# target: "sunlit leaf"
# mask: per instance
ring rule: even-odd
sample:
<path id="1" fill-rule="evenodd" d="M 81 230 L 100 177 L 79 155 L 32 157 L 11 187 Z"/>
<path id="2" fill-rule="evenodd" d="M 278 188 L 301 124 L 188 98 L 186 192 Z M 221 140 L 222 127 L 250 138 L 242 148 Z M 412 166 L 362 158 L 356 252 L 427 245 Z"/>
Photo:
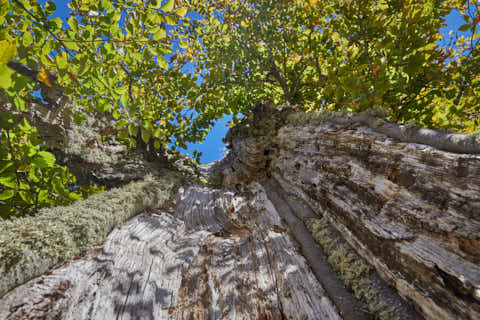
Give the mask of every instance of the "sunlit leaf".
<path id="1" fill-rule="evenodd" d="M 64 51 L 61 55 L 57 55 L 56 58 L 55 57 L 59 69 L 66 69 L 67 67 L 67 56 L 65 52 Z"/>
<path id="2" fill-rule="evenodd" d="M 16 177 L 15 173 L 11 173 L 13 174 L 5 176 L 0 176 L 0 186 L 12 188 L 15 188 L 17 185 L 16 181 Z"/>
<path id="3" fill-rule="evenodd" d="M 177 22 L 175 17 L 173 16 L 165 16 L 165 18 L 168 24 L 171 25 L 175 25 Z"/>
<path id="4" fill-rule="evenodd" d="M 13 190 L 6 190 L 2 192 L 0 192 L 0 200 L 7 200 L 13 197 L 15 193 L 14 192 Z"/>
<path id="5" fill-rule="evenodd" d="M 47 69 L 43 66 L 41 66 L 41 71 L 37 73 L 37 79 L 41 82 L 45 84 L 50 87 L 52 86 L 51 82 L 50 81 L 50 74 L 48 69 Z"/>
<path id="6" fill-rule="evenodd" d="M 15 58 L 17 54 L 17 49 L 14 42 L 6 41 L 7 40 L 4 40 L 0 41 L 0 49 L 1 47 L 0 54 L 0 64 L 5 64 L 9 62 Z"/>
<path id="7" fill-rule="evenodd" d="M 167 0 L 165 4 L 161 7 L 161 10 L 167 12 L 171 12 L 173 10 L 174 4 L 174 0 Z M 159 0 L 158 0 L 156 1 L 161 1 Z"/>
<path id="8" fill-rule="evenodd" d="M 169 66 L 169 65 L 165 58 L 163 57 L 158 57 L 157 62 L 160 68 L 161 67 L 163 69 L 168 70 Z"/>
<path id="9" fill-rule="evenodd" d="M 154 28 L 156 29 L 151 31 L 154 33 L 153 39 L 157 41 L 166 37 L 166 33 L 165 29 L 161 27 Z"/>
<path id="10" fill-rule="evenodd" d="M 187 12 L 187 8 L 183 7 L 181 7 L 177 9 L 176 8 L 175 13 L 178 15 L 182 17 L 184 17 L 185 16 Z"/>
<path id="11" fill-rule="evenodd" d="M 32 163 L 39 167 L 39 168 L 43 168 L 52 167 L 55 163 L 56 159 L 55 159 L 54 155 L 49 152 L 43 151 L 41 151 L 36 154 L 32 160 Z"/>
<path id="12" fill-rule="evenodd" d="M 12 86 L 12 76 L 14 72 L 8 67 L 4 64 L 0 64 L 0 88 L 8 89 L 9 88 Z"/>
<path id="13" fill-rule="evenodd" d="M 143 141 L 147 144 L 149 142 L 150 138 L 151 137 L 150 132 L 149 132 L 146 130 L 142 128 L 141 133 L 141 137 Z"/>

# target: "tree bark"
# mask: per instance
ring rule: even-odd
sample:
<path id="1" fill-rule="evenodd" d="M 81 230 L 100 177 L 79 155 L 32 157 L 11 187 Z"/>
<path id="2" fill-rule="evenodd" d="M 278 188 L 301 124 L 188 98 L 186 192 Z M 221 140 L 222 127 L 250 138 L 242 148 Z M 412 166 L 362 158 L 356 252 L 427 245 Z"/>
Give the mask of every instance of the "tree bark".
<path id="1" fill-rule="evenodd" d="M 205 185 L 191 177 L 180 182 L 178 175 L 164 174 L 157 186 L 170 185 L 162 200 L 133 207 L 125 217 L 134 216 L 123 225 L 120 220 L 104 242 L 100 241 L 79 253 L 79 258 L 55 262 L 11 284 L 7 268 L 2 269 L 1 284 L 8 283 L 0 301 L 0 318 L 11 319 L 425 319 L 480 319 L 480 163 L 479 146 L 475 136 L 450 136 L 440 132 L 392 124 L 369 115 L 350 115 L 300 114 L 286 110 L 277 112 L 269 105 L 257 105 L 254 116 L 229 132 L 227 139 L 231 153 L 223 160 L 202 168 L 203 175 L 211 182 Z M 25 238 L 24 225 L 56 218 L 45 211 L 33 220 L 13 226 L 3 221 L 0 226 L 11 231 L 10 238 Z M 24 257 L 15 262 L 15 270 L 31 270 L 44 262 L 40 259 L 30 261 L 31 250 L 20 250 Z M 104 205 L 100 208 L 106 217 L 115 216 L 119 206 Z M 130 189 L 134 199 L 141 199 L 145 191 Z M 5 260 L 15 247 L 0 251 L 1 261 Z M 115 204 L 123 197 L 119 192 L 108 197 Z M 88 208 L 88 199 L 74 204 L 77 208 Z M 50 246 L 48 252 L 62 251 L 58 243 Z M 42 247 L 36 247 L 38 257 L 42 257 Z M 82 228 L 67 229 L 74 235 Z M 0 249 L 8 241 L 0 237 Z M 89 216 L 83 216 L 81 224 L 89 221 Z M 50 223 L 42 223 L 38 228 L 46 228 Z M 99 222 L 97 213 L 90 218 Z"/>

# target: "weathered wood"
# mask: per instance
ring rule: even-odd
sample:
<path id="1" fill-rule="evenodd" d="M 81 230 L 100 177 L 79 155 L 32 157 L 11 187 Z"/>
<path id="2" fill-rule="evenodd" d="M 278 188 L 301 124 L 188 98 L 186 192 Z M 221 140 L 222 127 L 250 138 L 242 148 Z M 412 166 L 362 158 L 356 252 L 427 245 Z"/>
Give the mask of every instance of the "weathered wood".
<path id="1" fill-rule="evenodd" d="M 41 103 L 27 102 L 26 111 L 19 112 L 13 104 L 8 102 L 7 96 L 0 93 L 0 112 L 6 112 L 25 119 L 36 128 L 38 134 L 48 151 L 53 153 L 59 163 L 68 167 L 71 173 L 76 176 L 78 185 L 89 185 L 92 181 L 108 188 L 121 186 L 133 181 L 137 181 L 150 174 L 157 175 L 161 172 L 160 168 L 166 168 L 165 158 L 161 151 L 152 151 L 140 138 L 137 144 L 137 148 L 133 150 L 120 143 L 113 134 L 115 121 L 109 112 L 102 114 L 95 111 L 86 114 L 86 119 L 81 125 L 77 125 L 74 120 L 74 113 L 83 113 L 83 108 L 76 105 L 64 97 L 56 104 L 45 105 Z M 150 152 L 145 156 L 148 148 Z"/>
<path id="2" fill-rule="evenodd" d="M 5 292 L 62 261 L 67 263 L 8 292 L 0 301 L 0 318 L 15 319 L 362 319 L 370 317 L 378 319 L 480 319 L 480 155 L 475 154 L 479 146 L 477 135 L 452 135 L 410 126 L 399 126 L 369 115 L 321 114 L 306 114 L 284 111 L 276 113 L 269 106 L 257 106 L 255 116 L 230 132 L 227 137 L 231 150 L 226 159 L 201 170 L 218 187 L 183 184 L 173 202 L 142 200 L 142 194 L 131 195 L 138 205 L 158 203 L 159 208 L 147 210 L 120 226 L 122 219 L 135 214 L 141 206 L 131 206 L 124 212 L 117 205 L 97 204 L 92 210 L 107 211 L 110 218 L 116 210 L 122 218 L 114 224 L 106 217 L 106 225 L 121 227 L 111 233 L 104 244 L 91 251 L 94 241 L 59 260 L 41 259 L 44 245 L 51 252 L 64 252 L 63 242 L 33 244 L 36 227 L 48 235 L 49 221 L 60 229 L 61 239 L 74 239 L 82 229 L 63 223 L 76 220 L 71 217 L 59 219 L 61 226 L 39 216 L 31 220 L 32 229 L 24 235 L 21 228 L 12 227 L 8 234 L 1 235 L 0 257 L 9 237 L 30 246 L 16 263 L 15 271 L 3 267 L 0 284 Z M 10 278 L 13 271 L 18 275 L 30 268 L 37 270 L 26 277 Z M 68 258 L 88 251 L 89 255 L 67 262 Z M 78 209 L 83 213 L 91 207 L 82 207 L 80 201 Z"/>
<path id="3" fill-rule="evenodd" d="M 281 128 L 277 137 L 277 149 L 271 160 L 272 175 L 279 181 L 285 190 L 307 201 L 322 216 L 326 216 L 356 250 L 372 264 L 383 278 L 398 290 L 400 294 L 413 303 L 426 319 L 480 319 L 480 156 L 443 152 L 426 145 L 403 143 L 361 125 L 342 125 L 327 121 L 316 126 L 308 125 L 292 125 Z"/>
<path id="4" fill-rule="evenodd" d="M 275 209 L 270 203 L 261 188 L 253 186 L 251 190 L 256 193 L 247 198 L 228 192 L 203 187 L 193 187 L 180 190 L 176 206 L 171 208 L 149 211 L 130 220 L 125 226 L 111 234 L 104 246 L 91 256 L 78 260 L 31 281 L 9 293 L 0 303 L 0 318 L 13 319 L 114 319 L 341 319 L 336 308 L 332 303 L 295 246 Z"/>
<path id="5" fill-rule="evenodd" d="M 80 255 L 87 253 L 103 242 L 113 228 L 123 225 L 128 218 L 147 208 L 162 205 L 168 201 L 180 180 L 177 174 L 165 172 L 162 178 L 146 177 L 143 181 L 135 182 L 121 188 L 112 190 L 99 194 L 65 207 L 47 208 L 41 209 L 37 216 L 21 218 L 14 220 L 0 222 L 0 297 L 16 286 L 47 271 L 55 265 L 66 262 Z"/>
<path id="6" fill-rule="evenodd" d="M 405 320 L 420 319 L 419 315 L 378 277 L 369 269 L 361 270 L 365 263 L 358 257 L 353 257 L 353 253 L 343 250 L 346 244 L 340 244 L 336 250 L 325 250 L 325 246 L 321 248 L 315 233 L 311 234 L 307 228 L 318 217 L 308 205 L 299 199 L 287 194 L 275 180 L 270 179 L 263 183 L 268 196 L 288 226 L 295 239 L 299 242 L 302 253 L 310 264 L 312 269 L 320 283 L 324 286 L 329 296 L 340 311 L 343 319 L 383 319 L 387 320 L 400 319 Z M 332 261 L 339 261 L 334 267 L 340 267 L 335 271 L 343 273 L 344 277 L 332 272 Z M 330 235 L 331 239 L 329 246 L 333 249 L 341 237 L 334 238 Z M 349 284 L 342 281 L 348 282 L 348 277 L 352 278 Z"/>

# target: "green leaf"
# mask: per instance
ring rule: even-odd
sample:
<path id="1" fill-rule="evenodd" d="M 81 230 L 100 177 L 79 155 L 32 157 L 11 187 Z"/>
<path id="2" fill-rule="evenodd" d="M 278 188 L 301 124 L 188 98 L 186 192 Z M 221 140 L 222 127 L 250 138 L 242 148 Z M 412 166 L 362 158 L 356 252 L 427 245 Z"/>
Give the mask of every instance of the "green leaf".
<path id="1" fill-rule="evenodd" d="M 157 62 L 159 66 L 160 67 L 166 70 L 168 70 L 169 66 L 169 65 L 165 58 L 160 56 L 159 56 L 157 60 Z"/>
<path id="2" fill-rule="evenodd" d="M 188 47 L 188 45 L 186 41 L 180 41 L 179 44 L 180 48 L 184 49 Z"/>
<path id="3" fill-rule="evenodd" d="M 152 29 L 153 37 L 154 40 L 157 41 L 166 37 L 166 32 L 164 28 L 157 26 L 156 28 Z"/>
<path id="4" fill-rule="evenodd" d="M 63 25 L 63 22 L 61 18 L 58 17 L 53 19 L 48 20 L 49 24 L 50 25 L 54 25 L 56 28 L 61 29 Z"/>
<path id="5" fill-rule="evenodd" d="M 48 199 L 49 194 L 48 190 L 41 190 L 39 193 L 38 198 L 39 202 L 42 202 Z"/>
<path id="6" fill-rule="evenodd" d="M 128 127 L 128 131 L 131 137 L 135 137 L 137 134 L 137 128 L 132 124 L 131 123 Z"/>
<path id="7" fill-rule="evenodd" d="M 121 96 L 120 101 L 124 106 L 127 106 L 128 105 L 129 97 L 128 92 L 124 92 Z"/>
<path id="8" fill-rule="evenodd" d="M 29 180 L 30 180 L 36 183 L 40 181 L 39 177 L 38 176 L 36 171 L 37 171 L 35 167 L 30 167 L 28 175 Z"/>
<path id="9" fill-rule="evenodd" d="M 0 51 L 0 64 L 5 64 L 9 62 L 15 58 L 17 54 L 17 49 L 15 43 L 4 40 L 3 40 L 1 41 L 0 42 L 0 48 L 2 48 Z"/>
<path id="10" fill-rule="evenodd" d="M 74 121 L 77 125 L 81 125 L 82 124 L 85 119 L 86 121 L 86 115 L 83 113 L 77 111 L 77 112 L 74 113 Z"/>
<path id="11" fill-rule="evenodd" d="M 78 32 L 78 23 L 75 17 L 73 16 L 72 16 L 67 20 L 70 27 L 75 34 L 79 33 Z"/>
<path id="12" fill-rule="evenodd" d="M 0 161 L 0 173 L 4 172 L 5 171 L 9 168 L 13 166 L 14 163 L 11 161 Z"/>
<path id="13" fill-rule="evenodd" d="M 32 131 L 33 127 L 31 126 L 26 118 L 23 118 L 20 122 L 19 124 L 19 128 L 24 132 L 28 133 Z"/>
<path id="14" fill-rule="evenodd" d="M 40 151 L 33 157 L 32 162 L 34 164 L 40 168 L 44 168 L 51 167 L 55 164 L 55 159 L 54 155 L 49 152 L 44 151 Z"/>
<path id="15" fill-rule="evenodd" d="M 69 195 L 70 199 L 75 200 L 82 200 L 83 198 L 81 194 L 75 193 L 70 193 Z"/>
<path id="16" fill-rule="evenodd" d="M 126 126 L 127 122 L 125 119 L 122 119 L 116 123 L 115 126 L 116 129 L 120 130 L 124 128 Z"/>
<path id="17" fill-rule="evenodd" d="M 45 10 L 47 14 L 47 15 L 51 15 L 54 11 L 55 13 L 56 8 L 55 3 L 53 1 L 49 1 L 45 3 Z"/>
<path id="18" fill-rule="evenodd" d="M 12 175 L 4 176 L 0 176 L 0 185 L 8 187 L 13 189 L 17 186 L 16 181 L 16 174 L 14 173 L 10 174 Z"/>
<path id="19" fill-rule="evenodd" d="M 156 138 L 160 138 L 163 134 L 164 132 L 165 131 L 159 128 L 158 128 L 153 132 L 153 136 Z"/>
<path id="20" fill-rule="evenodd" d="M 113 106 L 113 105 L 109 103 L 101 104 L 100 102 L 97 106 L 97 111 L 103 114 L 104 113 L 114 107 Z"/>
<path id="21" fill-rule="evenodd" d="M 181 7 L 177 9 L 176 8 L 175 13 L 181 17 L 184 17 L 185 16 L 187 12 L 187 8 L 183 7 Z"/>
<path id="22" fill-rule="evenodd" d="M 167 1 L 161 8 L 161 10 L 167 12 L 171 12 L 173 10 L 174 4 L 174 0 L 167 0 Z M 156 0 L 159 1 L 161 0 Z"/>
<path id="23" fill-rule="evenodd" d="M 0 64 L 0 88 L 7 89 L 11 87 L 12 85 L 12 76 L 14 72 L 14 71 L 9 68 L 6 64 Z"/>
<path id="24" fill-rule="evenodd" d="M 151 0 L 150 3 L 151 8 L 155 9 L 159 9 L 161 6 L 161 4 L 162 0 Z"/>
<path id="25" fill-rule="evenodd" d="M 177 22 L 174 16 L 165 16 L 165 17 L 167 24 L 171 25 L 175 25 Z"/>
<path id="26" fill-rule="evenodd" d="M 63 53 L 61 55 L 57 55 L 55 59 L 57 63 L 59 69 L 66 69 L 68 64 L 67 61 L 67 56 L 65 52 L 61 52 Z"/>
<path id="27" fill-rule="evenodd" d="M 150 132 L 146 130 L 143 128 L 142 127 L 141 134 L 142 140 L 147 144 L 149 141 L 151 137 L 151 136 Z"/>
<path id="28" fill-rule="evenodd" d="M 31 204 L 33 199 L 32 198 L 31 194 L 30 192 L 20 191 L 18 194 L 20 195 L 21 199 L 27 203 L 27 204 Z"/>
<path id="29" fill-rule="evenodd" d="M 0 192 L 0 200 L 7 200 L 13 197 L 14 195 L 14 191 L 12 190 L 4 190 L 6 191 Z"/>
<path id="30" fill-rule="evenodd" d="M 64 44 L 68 49 L 73 50 L 79 50 L 80 48 L 77 44 L 77 43 L 71 41 L 68 41 L 64 42 Z"/>
<path id="31" fill-rule="evenodd" d="M 33 38 L 30 32 L 29 33 L 28 31 L 23 34 L 22 41 L 24 46 L 27 47 L 32 43 L 33 39 Z"/>

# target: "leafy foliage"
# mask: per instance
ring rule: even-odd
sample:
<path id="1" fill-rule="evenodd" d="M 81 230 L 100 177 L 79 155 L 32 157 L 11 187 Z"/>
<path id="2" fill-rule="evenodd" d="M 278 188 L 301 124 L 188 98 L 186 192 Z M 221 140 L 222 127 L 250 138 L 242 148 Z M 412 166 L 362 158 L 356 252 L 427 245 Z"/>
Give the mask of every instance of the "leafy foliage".
<path id="1" fill-rule="evenodd" d="M 356 112 L 372 108 L 380 110 L 394 121 L 403 122 L 411 120 L 428 127 L 443 127 L 468 132 L 475 130 L 480 110 L 478 36 L 478 1 L 450 0 L 375 0 L 182 0 L 71 0 L 66 21 L 54 16 L 56 3 L 48 0 L 42 5 L 36 0 L 0 0 L 0 89 L 20 115 L 28 112 L 32 100 L 53 108 L 71 99 L 78 108 L 72 117 L 80 125 L 89 113 L 98 112 L 115 123 L 108 132 L 131 148 L 146 145 L 151 149 L 166 150 L 177 160 L 177 148 L 203 139 L 215 120 L 226 114 L 233 114 L 236 121 L 240 114 L 250 115 L 252 102 L 268 99 L 278 104 L 291 103 L 304 110 L 334 110 L 345 109 Z M 5 113 L 2 117 L 0 141 L 0 206 L 8 211 L 4 216 L 19 212 L 30 214 L 40 207 L 62 204 L 87 196 L 96 189 L 69 190 L 75 182 L 68 170 L 56 164 L 54 157 L 37 137 L 37 132 L 23 117 Z M 466 23 L 459 28 L 462 36 L 452 36 L 447 45 L 440 45 L 445 18 L 453 9 L 461 12 Z M 35 93 L 41 91 L 41 100 Z"/>
<path id="2" fill-rule="evenodd" d="M 24 117 L 17 124 L 14 117 L 4 111 L 1 115 L 0 146 L 0 216 L 4 218 L 21 215 L 34 214 L 38 209 L 55 205 L 64 205 L 87 196 L 102 189 L 93 186 L 74 189 L 76 178 L 69 173 L 67 168 L 57 164 L 54 155 L 41 149 L 40 142 L 36 137 L 36 129 L 31 126 Z"/>
<path id="3" fill-rule="evenodd" d="M 194 79 L 180 72 L 181 66 L 175 58 L 174 43 L 184 46 L 185 28 L 189 25 L 188 8 L 172 0 L 152 0 L 147 2 L 136 0 L 111 1 L 73 0 L 68 4 L 70 15 L 66 23 L 59 18 L 51 17 L 57 8 L 55 2 L 47 1 L 43 6 L 37 0 L 2 0 L 0 10 L 0 43 L 2 50 L 0 57 L 0 87 L 19 113 L 28 112 L 30 101 L 43 102 L 49 109 L 64 103 L 63 96 L 73 100 L 80 110 L 73 115 L 76 122 L 80 125 L 88 113 L 95 111 L 103 114 L 114 122 L 114 133 L 118 140 L 133 148 L 140 142 L 158 149 L 167 148 L 171 154 L 177 155 L 176 147 L 185 147 L 187 142 L 201 140 L 209 123 L 195 124 L 191 112 L 185 109 L 184 92 L 196 84 Z M 1 144 L 2 148 L 1 161 L 10 163 L 8 177 L 22 177 L 24 170 L 22 166 L 30 168 L 44 179 L 35 189 L 27 189 L 19 180 L 14 187 L 12 182 L 0 183 L 0 190 L 3 194 L 0 204 L 9 208 L 6 216 L 15 211 L 13 203 L 25 214 L 32 213 L 41 206 L 63 204 L 68 200 L 81 198 L 82 192 L 67 190 L 74 182 L 67 169 L 54 164 L 54 155 L 40 149 L 36 131 L 27 127 L 26 119 L 12 117 L 3 120 L 26 125 L 8 129 L 2 127 Z M 46 192 L 54 189 L 59 197 L 47 197 Z M 39 90 L 42 94 L 41 101 L 33 94 Z M 38 152 L 24 158 L 33 148 Z M 19 139 L 29 147 L 24 150 Z M 21 198 L 26 202 L 21 205 L 16 203 Z M 15 159 L 23 161 L 14 165 Z"/>
<path id="4" fill-rule="evenodd" d="M 440 126 L 470 131 L 475 128 L 479 109 L 478 73 L 478 1 L 438 1 L 434 0 L 406 1 L 335 0 L 319 1 L 232 0 L 228 1 L 197 1 L 197 10 L 205 16 L 210 16 L 208 23 L 200 24 L 197 31 L 203 42 L 190 50 L 200 69 L 205 69 L 202 102 L 217 110 L 224 104 L 229 112 L 250 113 L 248 100 L 272 99 L 277 103 L 303 104 L 305 110 L 322 109 L 330 110 L 347 109 L 355 112 L 370 108 L 381 109 L 393 120 L 402 122 L 412 120 L 429 127 Z M 469 31 L 469 37 L 462 36 L 445 48 L 437 43 L 443 36 L 439 31 L 445 24 L 444 17 L 455 9 L 461 9 L 465 22 L 459 31 Z"/>

